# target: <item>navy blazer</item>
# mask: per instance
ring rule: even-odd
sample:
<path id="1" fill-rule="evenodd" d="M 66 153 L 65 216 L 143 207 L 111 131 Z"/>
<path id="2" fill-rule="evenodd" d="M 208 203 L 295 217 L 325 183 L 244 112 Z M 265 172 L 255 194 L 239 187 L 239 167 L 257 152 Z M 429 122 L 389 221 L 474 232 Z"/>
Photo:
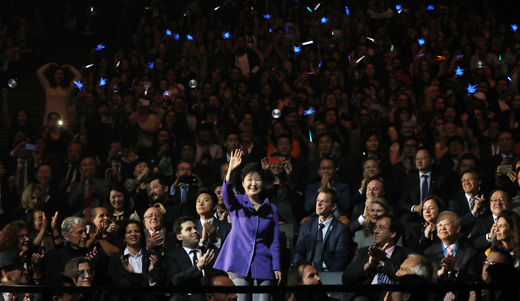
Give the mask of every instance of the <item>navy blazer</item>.
<path id="1" fill-rule="evenodd" d="M 479 251 L 484 251 L 491 247 L 491 242 L 488 242 L 486 238 L 492 227 L 494 223 L 494 218 L 492 214 L 485 217 L 478 219 L 472 228 L 470 236 L 468 237 L 472 243 L 472 247 Z"/>
<path id="2" fill-rule="evenodd" d="M 329 271 L 342 271 L 346 268 L 348 261 L 350 248 L 352 244 L 349 242 L 348 227 L 337 219 L 333 217 L 330 225 L 327 231 L 323 242 L 322 257 Z M 300 231 L 294 254 L 293 262 L 296 263 L 300 261 L 308 261 L 312 262 L 313 258 L 311 258 L 315 245 L 315 239 L 317 234 L 319 217 L 317 217 L 306 221 Z"/>
<path id="3" fill-rule="evenodd" d="M 449 201 L 449 210 L 457 214 L 461 219 L 461 226 L 464 227 L 474 222 L 477 218 L 470 209 L 468 201 L 465 194 L 460 196 L 453 199 Z M 481 217 L 485 210 L 480 210 L 476 216 Z M 489 203 L 485 202 L 482 208 L 489 208 Z"/>
<path id="4" fill-rule="evenodd" d="M 338 196 L 338 206 L 337 210 L 340 216 L 345 216 L 350 205 L 350 189 L 347 183 L 341 183 L 335 180 L 332 184 L 332 188 L 337 192 Z M 319 190 L 321 186 L 321 181 L 308 185 L 306 189 L 306 197 L 304 205 L 306 212 L 313 212 L 312 216 L 315 216 L 315 208 L 316 200 L 319 194 Z"/>
<path id="5" fill-rule="evenodd" d="M 222 247 L 226 238 L 231 230 L 231 225 L 228 223 L 215 218 L 213 218 L 213 220 L 212 225 L 216 227 L 217 237 L 221 238 L 221 242 L 220 246 Z M 199 233 L 200 237 L 202 237 L 202 232 L 203 228 L 201 224 L 200 218 L 196 219 L 195 220 L 195 224 L 196 228 Z"/>

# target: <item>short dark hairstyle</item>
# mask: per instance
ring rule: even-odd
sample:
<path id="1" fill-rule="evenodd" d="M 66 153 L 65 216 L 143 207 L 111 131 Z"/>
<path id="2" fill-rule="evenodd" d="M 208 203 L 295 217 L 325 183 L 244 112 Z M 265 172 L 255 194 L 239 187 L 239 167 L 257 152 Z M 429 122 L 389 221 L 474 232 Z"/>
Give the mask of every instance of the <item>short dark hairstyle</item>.
<path id="1" fill-rule="evenodd" d="M 287 281 L 287 286 L 296 286 L 302 284 L 303 280 L 302 276 L 302 272 L 300 270 L 301 267 L 310 266 L 308 265 L 312 266 L 312 263 L 308 261 L 299 261 L 290 269 Z"/>
<path id="2" fill-rule="evenodd" d="M 338 196 L 336 191 L 332 189 L 328 188 L 326 188 L 322 190 L 319 192 L 327 194 L 331 196 L 331 204 L 334 205 L 338 203 Z"/>
<path id="3" fill-rule="evenodd" d="M 213 283 L 214 278 L 221 277 L 228 277 L 229 279 L 228 273 L 221 270 L 215 269 L 210 269 L 210 271 L 202 278 L 201 282 L 201 286 L 206 287 L 210 287 L 214 286 Z"/>
<path id="4" fill-rule="evenodd" d="M 438 208 L 439 213 L 447 210 L 446 206 L 443 200 L 439 197 L 435 195 L 430 195 L 423 200 L 423 205 L 426 201 L 430 200 L 434 201 L 438 207 Z"/>
<path id="5" fill-rule="evenodd" d="M 199 189 L 197 197 L 198 200 L 198 196 L 199 198 L 201 194 L 206 194 L 210 195 L 210 197 L 212 201 L 213 205 L 217 205 L 218 203 L 218 198 L 214 192 L 214 190 L 209 190 L 208 188 L 202 187 L 204 188 Z"/>
<path id="6" fill-rule="evenodd" d="M 335 142 L 334 138 L 330 132 L 325 132 L 321 134 L 320 134 L 317 139 L 316 142 L 317 142 L 322 138 L 327 136 L 330 137 L 330 138 L 333 143 Z"/>
<path id="7" fill-rule="evenodd" d="M 432 150 L 426 147 L 419 147 L 416 152 L 416 155 L 419 151 L 423 150 L 427 152 L 429 156 L 433 158 L 434 160 L 435 158 L 434 154 Z"/>
<path id="8" fill-rule="evenodd" d="M 38 165 L 35 169 L 35 173 L 39 173 L 37 172 L 39 171 L 41 167 L 46 166 L 48 166 L 51 170 L 51 174 L 52 172 L 52 166 L 50 164 L 44 163 L 42 163 Z"/>
<path id="9" fill-rule="evenodd" d="M 186 163 L 190 164 L 191 167 L 193 167 L 193 164 L 190 162 L 186 160 L 179 160 L 176 165 L 176 170 L 178 169 L 181 163 Z"/>
<path id="10" fill-rule="evenodd" d="M 119 234 L 123 241 L 125 240 L 125 235 L 127 226 L 131 224 L 134 224 L 138 226 L 140 232 L 141 238 L 141 240 L 140 245 L 142 249 L 146 249 L 146 237 L 143 224 L 140 221 L 132 219 L 127 219 L 123 221 L 120 230 L 118 234 Z"/>
<path id="11" fill-rule="evenodd" d="M 512 266 L 514 263 L 512 255 L 510 253 L 500 246 L 495 245 L 490 248 L 490 253 L 498 253 L 505 257 L 506 262 L 503 263 L 506 264 L 507 264 Z"/>
<path id="12" fill-rule="evenodd" d="M 479 160 L 477 156 L 475 154 L 471 153 L 468 153 L 464 154 L 464 155 L 460 157 L 459 162 L 461 162 L 463 160 L 474 160 L 474 161 L 476 165 L 478 164 L 478 160 Z"/>
<path id="13" fill-rule="evenodd" d="M 149 183 L 150 183 L 155 180 L 158 180 L 160 185 L 163 186 L 169 186 L 169 183 L 168 179 L 164 176 L 159 174 L 155 174 L 150 178 Z"/>
<path id="14" fill-rule="evenodd" d="M 275 149 L 280 139 L 289 139 L 291 142 L 291 147 L 292 145 L 292 138 L 289 134 L 283 133 L 285 134 L 282 134 L 277 137 L 276 138 L 274 142 L 274 143 Z"/>
<path id="15" fill-rule="evenodd" d="M 317 166 L 319 170 L 319 165 L 320 167 L 322 161 L 327 160 L 331 160 L 333 163 L 335 168 L 337 168 L 337 164 L 333 157 L 327 156 L 323 156 L 325 157 L 320 158 L 318 162 L 318 165 Z"/>
<path id="16" fill-rule="evenodd" d="M 193 221 L 191 222 L 195 223 L 195 221 L 193 217 L 189 216 L 180 216 L 175 222 L 173 228 L 173 233 L 176 234 L 181 234 L 182 232 L 182 224 L 188 221 Z"/>
<path id="17" fill-rule="evenodd" d="M 377 216 L 377 221 L 378 221 L 384 218 L 387 218 L 391 220 L 391 224 L 389 228 L 389 231 L 397 233 L 394 239 L 395 241 L 395 243 L 397 243 L 401 236 L 402 230 L 402 226 L 399 220 L 399 219 L 392 215 L 388 214 L 384 214 L 378 217 Z"/>
<path id="18" fill-rule="evenodd" d="M 481 179 L 481 177 L 479 173 L 474 169 L 470 169 L 472 168 L 468 169 L 461 173 L 460 179 L 461 177 L 461 180 L 463 176 L 468 173 L 473 173 L 477 175 L 478 179 Z"/>
<path id="19" fill-rule="evenodd" d="M 251 173 L 258 173 L 261 177 L 263 181 L 265 178 L 265 173 L 263 169 L 261 167 L 259 163 L 255 162 L 252 162 L 248 164 L 242 169 L 241 177 L 241 181 L 243 182 L 246 176 Z"/>
<path id="20" fill-rule="evenodd" d="M 511 197 L 509 195 L 506 190 L 500 189 L 495 189 L 491 191 L 489 195 L 489 201 L 491 201 L 491 198 L 494 193 L 500 191 L 504 193 L 507 197 L 510 203 L 512 201 Z"/>

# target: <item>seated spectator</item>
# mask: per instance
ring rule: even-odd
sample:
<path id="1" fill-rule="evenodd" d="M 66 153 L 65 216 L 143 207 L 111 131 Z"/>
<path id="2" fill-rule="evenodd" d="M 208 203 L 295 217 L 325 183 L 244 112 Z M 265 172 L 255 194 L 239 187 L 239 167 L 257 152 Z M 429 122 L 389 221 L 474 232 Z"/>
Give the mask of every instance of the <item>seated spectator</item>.
<path id="1" fill-rule="evenodd" d="M 167 251 L 165 259 L 166 276 L 170 285 L 177 286 L 198 286 L 201 280 L 212 268 L 215 259 L 218 253 L 211 245 L 207 248 L 199 246 L 200 240 L 200 236 L 195 226 L 194 219 L 188 216 L 183 216 L 176 221 L 174 227 L 174 232 L 177 238 L 182 243 L 174 249 Z"/>
<path id="2" fill-rule="evenodd" d="M 151 175 L 150 171 L 147 164 L 146 160 L 142 159 L 138 159 L 133 162 L 134 167 L 133 176 L 129 178 L 124 181 L 124 185 L 129 195 L 129 200 L 135 204 L 136 200 L 139 199 L 147 198 L 147 190 L 149 186 L 149 179 Z"/>
<path id="3" fill-rule="evenodd" d="M 63 245 L 63 239 L 58 224 L 58 212 L 52 217 L 49 226 L 49 221 L 46 217 L 44 211 L 37 209 L 33 209 L 26 214 L 26 221 L 30 229 L 30 239 L 31 243 L 35 248 L 34 253 L 45 254 Z M 47 232 L 50 228 L 51 232 Z"/>
<path id="4" fill-rule="evenodd" d="M 171 190 L 172 199 L 173 199 L 175 203 L 179 203 L 182 209 L 182 215 L 188 215 L 193 217 L 197 216 L 195 205 L 199 187 L 202 187 L 202 183 L 199 177 L 192 173 L 192 167 L 190 163 L 182 160 L 177 162 L 175 177 L 176 175 L 176 179 L 172 185 Z"/>
<path id="5" fill-rule="evenodd" d="M 319 160 L 318 175 L 321 177 L 321 181 L 308 185 L 306 189 L 306 199 L 304 207 L 307 212 L 312 212 L 319 192 L 327 188 L 335 190 L 339 197 L 338 207 L 335 213 L 336 217 L 345 216 L 350 205 L 350 189 L 348 184 L 339 182 L 336 176 L 336 171 L 337 165 L 334 159 L 330 157 L 324 157 Z M 310 214 L 314 215 L 315 213 Z"/>
<path id="6" fill-rule="evenodd" d="M 67 145 L 71 142 L 72 138 L 72 133 L 67 129 L 67 125 L 66 120 L 62 120 L 59 114 L 55 112 L 50 112 L 47 116 L 47 124 L 44 128 L 43 133 L 44 138 L 45 136 L 45 142 L 47 151 L 54 154 L 60 158 L 65 158 L 66 154 L 66 149 Z"/>
<path id="7" fill-rule="evenodd" d="M 414 290 L 412 291 L 388 292 L 384 300 L 392 300 L 399 301 L 403 300 L 414 301 L 418 301 L 427 300 L 429 294 L 421 291 Z M 400 284 L 409 286 L 418 285 L 424 285 L 428 283 L 425 278 L 415 274 L 410 274 L 402 276 L 398 279 L 396 284 Z"/>
<path id="8" fill-rule="evenodd" d="M 139 215 L 144 217 L 144 213 L 151 207 L 156 207 L 160 209 L 165 219 L 165 226 L 168 232 L 172 227 L 174 222 L 181 215 L 180 203 L 174 203 L 174 202 L 170 195 L 170 187 L 166 178 L 159 175 L 154 175 L 150 180 L 150 188 L 146 197 L 140 196 L 135 202 L 135 208 Z"/>
<path id="9" fill-rule="evenodd" d="M 167 233 L 164 221 L 164 217 L 159 208 L 155 207 L 150 207 L 144 214 L 143 218 L 144 222 L 146 237 L 146 243 L 147 249 L 151 251 L 161 255 L 161 258 L 163 258 L 167 250 L 173 250 L 178 243 L 175 235 L 168 231 Z"/>
<path id="10" fill-rule="evenodd" d="M 129 273 L 133 273 L 144 274 L 148 276 L 150 285 L 152 286 L 160 282 L 161 262 L 159 259 L 158 254 L 146 250 L 146 238 L 143 227 L 139 221 L 133 220 L 125 220 L 121 226 L 120 237 L 124 240 L 126 247 L 124 251 L 114 252 L 110 258 L 110 264 L 108 272 L 109 277 L 115 282 L 121 277 Z"/>
<path id="11" fill-rule="evenodd" d="M 351 220 L 348 225 L 350 229 L 351 233 L 354 233 L 362 228 L 366 221 L 370 215 L 370 202 L 375 198 L 383 198 L 386 193 L 383 183 L 380 179 L 372 178 L 367 181 L 366 190 L 365 194 L 366 198 L 364 202 L 355 205 L 351 216 Z M 361 195 L 356 199 L 361 199 Z"/>
<path id="12" fill-rule="evenodd" d="M 81 179 L 81 174 L 79 171 L 80 164 L 84 147 L 81 143 L 73 141 L 67 147 L 67 153 L 65 163 L 57 165 L 54 169 L 55 179 L 59 183 L 59 187 L 65 191 L 70 192 L 70 186 L 75 183 L 79 183 Z"/>
<path id="13" fill-rule="evenodd" d="M 235 286 L 231 279 L 229 277 L 227 273 L 222 271 L 213 269 L 202 279 L 201 286 L 204 287 L 232 286 Z M 218 301 L 223 300 L 236 301 L 238 296 L 234 293 L 208 293 L 204 295 L 204 300 L 209 301 Z"/>
<path id="14" fill-rule="evenodd" d="M 458 240 L 459 235 L 461 228 L 460 219 L 455 213 L 448 211 L 441 212 L 437 220 L 437 234 L 442 243 L 427 248 L 423 254 L 431 260 L 433 267 L 433 273 L 432 278 L 434 283 L 446 283 L 475 281 L 479 262 L 479 257 L 476 251 L 465 243 Z"/>
<path id="15" fill-rule="evenodd" d="M 507 266 L 512 268 L 514 265 L 514 260 L 509 252 L 500 247 L 492 247 L 489 253 L 483 263 L 481 275 L 481 280 L 485 283 L 490 283 L 493 281 L 492 276 L 496 276 L 496 272 L 490 274 L 488 270 L 491 267 L 495 265 L 500 265 Z M 480 292 L 471 291 L 469 300 L 472 301 L 476 300 L 476 294 L 481 294 L 481 297 L 485 300 L 489 300 L 490 296 L 490 290 L 484 290 Z M 511 277 L 514 276 L 510 273 L 506 273 L 506 277 Z"/>
<path id="16" fill-rule="evenodd" d="M 246 157 L 249 157 L 252 162 L 258 162 L 265 157 L 265 150 L 263 146 L 253 140 L 253 127 L 250 125 L 243 124 L 245 125 L 240 125 L 238 129 L 241 143 L 241 149 L 243 150 Z"/>
<path id="17" fill-rule="evenodd" d="M 509 252 L 513 258 L 514 262 L 514 267 L 517 268 L 520 266 L 520 217 L 517 213 L 508 210 L 504 210 L 498 215 L 498 219 L 495 224 L 493 229 L 496 234 L 496 243 L 493 245 L 496 247 L 501 247 L 505 250 Z"/>
<path id="18" fill-rule="evenodd" d="M 8 156 L 3 160 L 3 164 L 9 172 L 9 175 L 15 176 L 15 182 L 16 188 L 15 188 L 19 198 L 21 197 L 24 190 L 27 185 L 34 182 L 34 163 L 29 150 L 26 149 L 26 144 L 28 143 L 26 139 L 20 139 L 15 142 L 15 148 L 11 151 L 10 156 Z"/>
<path id="19" fill-rule="evenodd" d="M 45 191 L 41 185 L 32 183 L 28 185 L 24 190 L 22 196 L 21 194 L 21 199 L 19 207 L 13 210 L 12 216 L 12 220 L 18 220 L 20 219 L 25 220 L 25 217 L 28 212 L 35 208 L 43 208 L 43 199 L 45 195 Z"/>
<path id="20" fill-rule="evenodd" d="M 338 197 L 334 190 L 326 188 L 320 192 L 316 200 L 316 213 L 318 217 L 313 218 L 305 222 L 302 227 L 296 244 L 293 263 L 297 263 L 301 261 L 307 261 L 312 262 L 313 266 L 319 271 L 343 271 L 347 265 L 349 259 L 349 254 L 350 248 L 348 228 L 339 220 L 334 217 L 334 213 L 337 207 Z"/>
<path id="21" fill-rule="evenodd" d="M 335 162 L 337 168 L 336 172 L 340 181 L 345 183 L 352 182 L 352 178 L 350 174 L 351 170 L 347 168 L 347 160 L 343 158 L 339 152 L 335 147 L 334 140 L 332 136 L 329 132 L 327 132 L 320 135 L 317 139 L 317 148 L 318 154 L 315 159 L 311 160 L 308 165 L 307 183 L 313 183 L 319 180 L 319 166 L 321 159 L 326 158 L 333 158 Z"/>
<path id="22" fill-rule="evenodd" d="M 423 204 L 422 215 L 425 222 L 423 224 L 416 226 L 410 230 L 406 239 L 406 246 L 416 252 L 423 253 L 425 249 L 434 245 L 440 243 L 436 229 L 437 219 L 440 213 L 446 210 L 444 203 L 439 197 L 433 195 L 426 198 Z"/>
<path id="23" fill-rule="evenodd" d="M 291 169 L 287 160 L 278 153 L 274 153 L 268 158 L 261 159 L 262 168 L 266 173 L 266 192 L 270 200 L 277 208 L 280 223 L 287 223 L 293 225 L 296 231 L 297 221 L 305 216 L 303 210 L 301 210 L 301 196 L 298 192 L 294 190 L 294 186 L 291 177 Z M 280 162 L 276 163 L 274 162 L 270 163 L 271 158 Z"/>
<path id="24" fill-rule="evenodd" d="M 291 179 L 295 189 L 301 193 L 304 192 L 304 187 L 306 187 L 307 180 L 306 176 L 307 172 L 306 162 L 300 159 L 293 157 L 291 153 L 293 149 L 292 138 L 287 134 L 282 134 L 275 139 L 274 146 L 274 152 L 278 153 L 285 158 L 288 162 L 291 171 L 288 175 Z M 273 154 L 269 155 L 272 156 Z"/>
<path id="25" fill-rule="evenodd" d="M 218 200 L 215 194 L 205 188 L 199 190 L 199 194 L 196 201 L 196 209 L 200 218 L 195 220 L 196 229 L 200 233 L 202 233 L 200 242 L 206 245 L 211 243 L 215 248 L 220 249 L 229 233 L 231 229 L 231 225 L 226 222 L 213 218 Z"/>
<path id="26" fill-rule="evenodd" d="M 464 231 L 467 226 L 480 218 L 484 215 L 485 209 L 487 206 L 486 201 L 484 197 L 485 193 L 481 188 L 481 182 L 480 175 L 474 170 L 469 169 L 462 173 L 461 177 L 460 177 L 465 195 L 460 196 L 449 201 L 449 210 L 455 213 L 461 218 L 461 225 Z"/>
<path id="27" fill-rule="evenodd" d="M 511 210 L 512 205 L 511 200 L 505 191 L 501 190 L 495 190 L 490 196 L 489 205 L 491 214 L 478 219 L 472 227 L 470 237 L 473 248 L 479 251 L 486 251 L 496 240 L 496 233 L 497 227 L 496 223 L 501 212 L 507 210 Z"/>
<path id="28" fill-rule="evenodd" d="M 75 285 L 79 287 L 89 287 L 95 285 L 95 281 L 94 277 L 95 273 L 94 267 L 91 265 L 91 261 L 83 257 L 74 258 L 67 263 L 63 272 L 63 275 L 68 277 L 73 280 Z"/>
<path id="29" fill-rule="evenodd" d="M 231 131 L 226 134 L 224 145 L 226 151 L 225 155 L 219 158 L 214 160 L 211 166 L 211 172 L 210 183 L 212 184 L 217 183 L 221 183 L 226 174 L 221 172 L 222 166 L 226 163 L 228 163 L 231 158 L 231 154 L 237 149 L 240 148 L 240 140 L 239 135 L 235 132 Z M 245 159 L 243 165 L 248 164 Z"/>
<path id="30" fill-rule="evenodd" d="M 195 156 L 195 161 L 200 164 L 205 165 L 211 165 L 213 161 L 224 156 L 221 146 L 213 142 L 214 137 L 213 130 L 213 126 L 209 124 L 201 124 L 197 126 L 196 137 L 197 135 L 197 142 L 196 146 L 197 152 Z"/>
<path id="31" fill-rule="evenodd" d="M 173 133 L 166 129 L 159 129 L 154 135 L 154 139 L 151 146 L 148 157 L 149 161 L 149 165 L 154 169 L 158 166 L 160 173 L 167 177 L 171 178 L 173 175 L 173 166 L 176 164 L 171 160 L 176 156 L 175 142 L 173 138 Z"/>
<path id="32" fill-rule="evenodd" d="M 288 276 L 288 281 L 287 286 L 308 285 L 322 285 L 322 283 L 318 272 L 315 268 L 310 262 L 304 261 L 300 261 L 295 264 L 291 269 Z M 322 292 L 306 293 L 301 293 L 298 291 L 294 292 L 287 292 L 287 300 L 290 301 L 313 300 L 324 301 L 331 300 L 326 293 Z"/>
<path id="33" fill-rule="evenodd" d="M 64 247 L 56 249 L 45 255 L 44 259 L 45 269 L 48 278 L 49 277 L 59 275 L 64 269 L 67 263 L 72 259 L 76 257 L 85 257 L 91 250 L 87 248 L 87 230 L 85 220 L 82 218 L 73 216 L 65 219 L 61 226 L 61 232 L 66 243 Z"/>
<path id="34" fill-rule="evenodd" d="M 4 286 L 26 285 L 30 282 L 28 273 L 25 267 L 25 263 L 20 256 L 18 250 L 8 250 L 0 252 L 0 268 L 2 272 L 2 277 L 0 283 Z M 16 299 L 16 295 L 24 296 L 23 294 L 16 293 L 2 292 L 2 298 L 7 301 Z M 30 294 L 26 292 L 25 298 L 29 298 Z"/>
<path id="35" fill-rule="evenodd" d="M 396 273 L 396 277 L 401 277 L 407 275 L 417 275 L 425 279 L 429 284 L 431 281 L 431 277 L 433 272 L 432 264 L 430 260 L 426 257 L 420 254 L 416 253 L 408 254 L 408 257 L 401 265 L 399 269 Z"/>
<path id="36" fill-rule="evenodd" d="M 42 300 L 69 301 L 76 301 L 85 300 L 82 295 L 74 295 L 68 292 L 58 291 L 54 293 L 50 292 L 47 289 L 41 296 Z M 52 277 L 45 280 L 45 285 L 56 287 L 72 287 L 76 285 L 72 278 L 64 275 L 58 275 Z"/>
<path id="37" fill-rule="evenodd" d="M 437 170 L 433 168 L 435 160 L 431 151 L 425 148 L 419 148 L 415 156 L 415 162 L 417 167 L 417 171 L 413 171 L 406 177 L 405 186 L 398 189 L 404 193 L 398 202 L 399 210 L 402 215 L 401 220 L 406 223 L 411 222 L 421 222 L 423 218 L 419 215 L 422 211 L 423 201 L 427 196 L 436 195 L 443 199 L 451 199 L 451 192 L 449 188 L 449 179 Z"/>
<path id="38" fill-rule="evenodd" d="M 343 285 L 358 284 L 382 284 L 395 283 L 396 277 L 396 273 L 400 266 L 411 252 L 407 249 L 395 245 L 402 233 L 400 222 L 395 217 L 388 215 L 380 215 L 377 219 L 374 229 L 374 234 L 375 246 L 361 248 L 356 250 L 355 256 L 351 263 L 343 274 Z M 377 292 L 366 292 L 362 293 L 351 293 L 351 298 L 358 296 L 365 296 L 368 298 L 377 300 L 381 297 L 381 293 Z"/>
<path id="39" fill-rule="evenodd" d="M 39 166 L 41 164 L 48 164 L 52 166 L 58 165 L 61 161 L 61 160 L 56 154 L 47 152 L 46 151 L 45 138 L 41 135 L 36 135 L 32 140 L 33 142 L 36 146 L 36 150 L 32 150 L 32 157 L 36 166 Z"/>
<path id="40" fill-rule="evenodd" d="M 71 187 L 69 201 L 69 205 L 74 213 L 74 215 L 83 217 L 90 222 L 91 212 L 92 208 L 101 206 L 106 198 L 107 200 L 109 193 L 109 181 L 95 177 L 97 166 L 95 158 L 91 157 L 85 157 L 80 162 L 79 172 L 81 176 L 80 182 L 72 184 Z"/>
<path id="41" fill-rule="evenodd" d="M 35 172 L 36 183 L 42 186 L 44 191 L 42 205 L 49 216 L 53 216 L 56 212 L 60 212 L 62 216 L 66 216 L 66 205 L 65 208 L 60 200 L 63 196 L 63 192 L 59 189 L 58 184 L 53 181 L 53 172 L 51 166 L 45 163 L 42 163 L 36 167 L 36 174 Z"/>
<path id="42" fill-rule="evenodd" d="M 118 183 L 125 180 L 130 177 L 131 173 L 131 164 L 121 160 L 121 153 L 123 150 L 123 144 L 119 141 L 113 141 L 109 143 L 108 152 L 108 157 L 106 161 L 101 163 L 98 168 L 96 176 L 101 179 L 106 179 L 113 183 Z"/>
<path id="43" fill-rule="evenodd" d="M 139 217 L 137 213 L 133 208 L 132 204 L 129 198 L 127 191 L 123 185 L 116 184 L 114 185 L 110 185 L 108 189 L 109 191 L 109 195 L 103 206 L 108 209 L 108 213 L 111 217 L 112 221 L 117 224 L 121 225 L 124 220 L 129 219 L 139 220 Z"/>
<path id="44" fill-rule="evenodd" d="M 379 216 L 386 215 L 392 215 L 392 211 L 390 206 L 387 201 L 383 198 L 374 198 L 368 203 L 367 210 L 364 214 L 366 217 L 363 227 L 359 230 L 354 233 L 354 241 L 357 245 L 357 249 L 371 246 L 375 244 L 375 238 L 373 229 L 377 221 Z M 403 243 L 400 237 L 397 242 L 398 246 L 402 247 Z"/>

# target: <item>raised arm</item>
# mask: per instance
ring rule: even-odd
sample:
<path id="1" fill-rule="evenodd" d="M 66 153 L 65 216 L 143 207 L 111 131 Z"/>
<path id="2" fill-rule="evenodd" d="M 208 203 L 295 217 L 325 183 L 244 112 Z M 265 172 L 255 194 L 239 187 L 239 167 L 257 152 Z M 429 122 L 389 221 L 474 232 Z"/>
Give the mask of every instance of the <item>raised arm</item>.
<path id="1" fill-rule="evenodd" d="M 44 73 L 51 65 L 55 65 L 55 63 L 48 63 L 39 68 L 36 73 L 37 73 L 38 81 L 39 79 L 40 83 L 45 90 L 49 87 L 50 84 Z"/>

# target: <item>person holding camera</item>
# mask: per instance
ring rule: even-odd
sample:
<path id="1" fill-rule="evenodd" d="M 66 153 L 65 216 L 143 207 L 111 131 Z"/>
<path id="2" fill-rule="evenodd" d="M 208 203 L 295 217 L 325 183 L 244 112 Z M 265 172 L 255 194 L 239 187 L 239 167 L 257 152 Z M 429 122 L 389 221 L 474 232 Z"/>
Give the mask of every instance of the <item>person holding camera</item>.
<path id="1" fill-rule="evenodd" d="M 198 194 L 198 190 L 203 186 L 202 182 L 198 176 L 192 173 L 193 168 L 190 162 L 182 160 L 180 160 L 177 164 L 175 176 L 177 177 L 171 188 L 171 193 L 174 203 L 180 203 L 184 215 L 188 215 L 196 219 L 200 217 L 199 216 L 196 211 L 196 201 Z"/>

